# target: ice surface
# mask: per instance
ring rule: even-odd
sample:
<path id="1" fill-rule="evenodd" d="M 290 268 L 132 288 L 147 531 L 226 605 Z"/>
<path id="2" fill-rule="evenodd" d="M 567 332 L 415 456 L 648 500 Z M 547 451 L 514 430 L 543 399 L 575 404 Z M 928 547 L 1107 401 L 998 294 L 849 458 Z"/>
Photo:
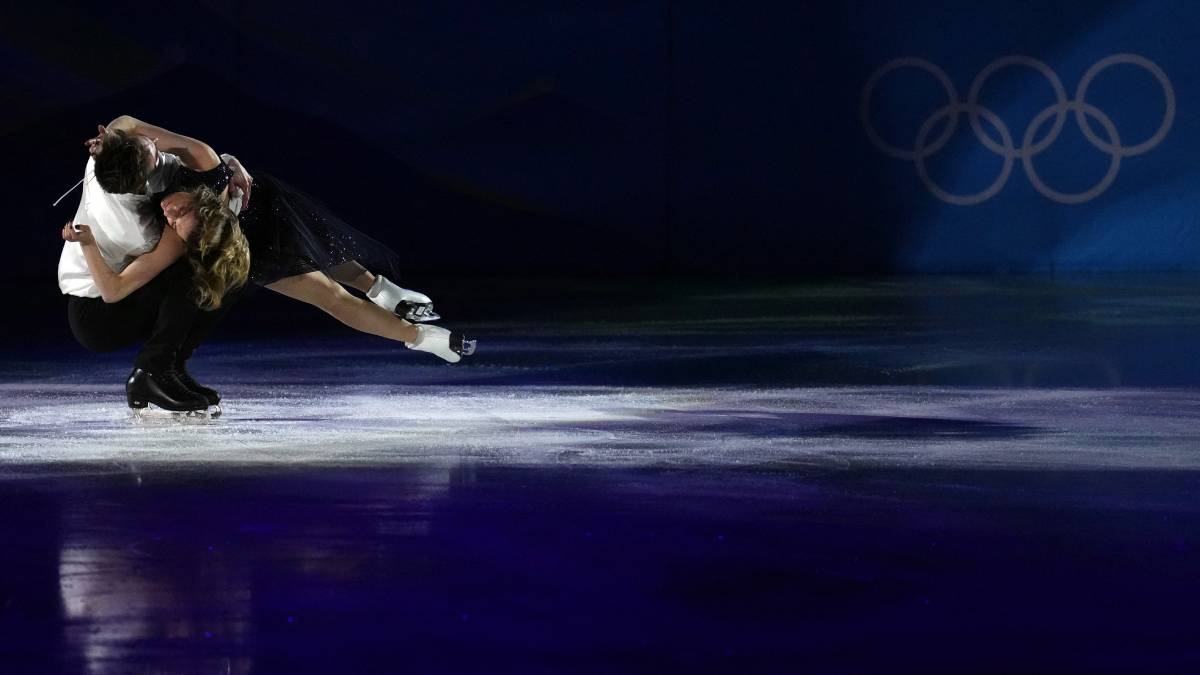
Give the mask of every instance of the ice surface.
<path id="1" fill-rule="evenodd" d="M 621 466 L 676 464 L 1022 468 L 1200 468 L 1200 394 L 1189 390 L 1091 389 L 1036 390 L 945 387 L 721 388 L 504 386 L 382 386 L 242 385 L 225 387 L 224 415 L 216 420 L 176 420 L 164 415 L 138 421 L 125 406 L 121 390 L 115 386 L 10 383 L 0 387 L 0 462 L 6 465 L 55 462 L 163 462 L 439 464 L 463 461 L 531 465 L 551 463 Z"/>
<path id="2" fill-rule="evenodd" d="M 284 324 L 314 324 L 310 308 L 283 304 L 287 319 L 267 339 L 209 341 L 192 361 L 194 375 L 223 392 L 223 416 L 216 421 L 132 421 L 120 386 L 133 353 L 92 356 L 73 343 L 0 352 L 0 465 L 70 462 L 457 463 L 465 458 L 484 463 L 638 466 L 667 464 L 1035 468 L 1196 468 L 1200 463 L 1200 322 L 1200 282 L 1182 280 L 1083 280 L 1053 284 L 1034 280 L 946 279 L 819 283 L 757 288 L 696 287 L 621 296 L 612 289 L 562 288 L 559 299 L 521 306 L 535 316 L 513 316 L 505 303 L 483 302 L 474 312 L 496 314 L 468 330 L 481 341 L 479 353 L 456 367 L 334 324 L 327 334 L 285 335 Z"/>

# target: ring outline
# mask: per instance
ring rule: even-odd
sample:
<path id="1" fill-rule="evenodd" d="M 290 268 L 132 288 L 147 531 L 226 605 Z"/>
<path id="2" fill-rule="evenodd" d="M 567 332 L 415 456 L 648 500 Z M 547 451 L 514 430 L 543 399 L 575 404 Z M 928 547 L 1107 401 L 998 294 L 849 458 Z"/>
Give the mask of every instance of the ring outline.
<path id="1" fill-rule="evenodd" d="M 960 102 L 953 84 L 943 70 L 929 61 L 915 57 L 901 57 L 884 64 L 873 73 L 863 90 L 861 120 L 870 139 L 884 154 L 914 162 L 919 176 L 931 193 L 950 204 L 975 205 L 992 197 L 1002 189 L 1010 176 L 1012 159 L 1020 158 L 1032 185 L 1046 198 L 1066 204 L 1075 204 L 1094 199 L 1110 187 L 1119 172 L 1120 158 L 1143 154 L 1160 144 L 1172 128 L 1176 110 L 1175 92 L 1172 85 L 1162 68 L 1148 58 L 1132 53 L 1119 53 L 1101 59 L 1087 70 L 1077 86 L 1075 100 L 1067 100 L 1060 79 L 1044 62 L 1027 56 L 1011 55 L 999 58 L 988 64 L 973 80 L 966 103 Z M 1156 78 L 1164 92 L 1165 106 L 1163 121 L 1151 137 L 1133 146 L 1125 147 L 1111 118 L 1084 99 L 1094 78 L 1107 68 L 1119 64 L 1132 64 L 1143 68 Z M 889 144 L 875 131 L 870 119 L 871 95 L 879 80 L 888 73 L 907 66 L 924 70 L 938 79 L 950 100 L 948 104 L 936 110 L 922 125 L 912 151 Z M 944 147 L 957 129 L 959 115 L 967 113 L 972 130 L 983 145 L 1006 160 L 997 182 L 975 195 L 955 195 L 940 188 L 928 175 L 923 161 Z M 1055 103 L 1038 113 L 1028 126 L 1020 148 L 1013 147 L 1010 132 L 995 113 L 978 103 L 979 93 L 988 77 L 1000 69 L 1018 65 L 1030 67 L 1042 74 L 1051 84 L 1057 99 Z M 1032 159 L 1059 138 L 1067 114 L 1075 112 L 1076 122 L 1089 143 L 1112 157 L 1109 169 L 1099 183 L 1080 193 L 1062 193 L 1050 187 L 1037 175 Z M 925 145 L 924 141 L 935 122 L 946 115 L 952 116 L 945 129 L 931 145 Z M 979 116 L 985 117 L 1000 132 L 1005 145 L 997 144 L 982 128 Z M 1042 142 L 1033 143 L 1035 136 L 1049 115 L 1055 115 L 1055 123 Z M 1100 138 L 1091 126 L 1088 116 L 1094 116 L 1112 139 L 1112 144 Z"/>

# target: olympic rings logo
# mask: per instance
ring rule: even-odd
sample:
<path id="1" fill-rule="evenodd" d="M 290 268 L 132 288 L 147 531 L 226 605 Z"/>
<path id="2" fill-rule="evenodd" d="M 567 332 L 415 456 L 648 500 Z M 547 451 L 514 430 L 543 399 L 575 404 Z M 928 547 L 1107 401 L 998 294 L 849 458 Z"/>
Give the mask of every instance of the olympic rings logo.
<path id="1" fill-rule="evenodd" d="M 975 205 L 995 196 L 1007 183 L 1016 160 L 1020 159 L 1031 184 L 1045 197 L 1062 204 L 1076 204 L 1088 201 L 1102 194 L 1115 180 L 1123 158 L 1144 154 L 1159 145 L 1171 128 L 1176 112 L 1175 96 L 1171 82 L 1156 63 L 1140 55 L 1123 53 L 1101 59 L 1086 71 L 1079 83 L 1073 100 L 1068 99 L 1061 80 L 1044 62 L 1027 56 L 1013 55 L 1002 57 L 987 65 L 973 80 L 965 103 L 960 101 L 955 87 L 943 70 L 926 60 L 913 57 L 896 58 L 877 69 L 867 81 L 862 94 L 861 120 L 871 141 L 885 154 L 915 163 L 918 176 L 931 193 L 943 201 L 958 205 Z M 1086 100 L 1087 91 L 1095 77 L 1106 68 L 1119 64 L 1132 64 L 1147 70 L 1160 84 L 1165 98 L 1165 112 L 1158 130 L 1146 140 L 1131 146 L 1124 145 L 1111 118 Z M 883 77 L 901 68 L 915 68 L 934 75 L 946 93 L 948 103 L 931 114 L 922 124 L 911 150 L 897 146 L 883 139 L 871 123 L 872 92 Z M 1084 136 L 1091 144 L 1111 157 L 1107 172 L 1095 185 L 1079 193 L 1062 193 L 1047 185 L 1037 174 L 1033 159 L 1056 141 L 1065 124 L 1068 113 L 1072 113 Z M 925 161 L 944 147 L 953 136 L 964 113 L 972 130 L 982 144 L 1003 159 L 1000 175 L 988 186 L 976 194 L 954 194 L 942 188 L 929 175 Z M 1036 115 L 1025 130 L 1019 146 L 1015 144 L 1011 131 L 996 114 L 979 103 L 980 93 L 991 76 L 1001 69 L 1015 66 L 1028 67 L 1042 75 L 1053 88 L 1056 101 Z M 1045 137 L 1035 142 L 1039 130 L 1052 118 L 1054 122 Z M 999 143 L 984 131 L 982 119 L 999 133 Z M 942 119 L 948 120 L 941 133 L 931 141 L 930 134 Z M 1094 119 L 1103 130 L 1107 141 L 1096 133 L 1089 118 Z"/>

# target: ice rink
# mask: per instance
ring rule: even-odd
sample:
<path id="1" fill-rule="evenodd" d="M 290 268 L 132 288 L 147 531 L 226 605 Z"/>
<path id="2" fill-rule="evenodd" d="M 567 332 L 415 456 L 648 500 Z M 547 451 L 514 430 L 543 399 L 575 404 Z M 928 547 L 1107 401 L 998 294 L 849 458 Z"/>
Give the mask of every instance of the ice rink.
<path id="1" fill-rule="evenodd" d="M 457 367 L 331 325 L 303 334 L 218 337 L 198 354 L 191 371 L 225 396 L 219 420 L 134 419 L 121 387 L 133 353 L 89 355 L 66 340 L 7 350 L 0 365 L 0 513 L 6 600 L 28 610 L 1 628 L 12 672 L 385 672 L 480 668 L 497 658 L 525 672 L 789 672 L 800 662 L 823 672 L 862 672 L 884 667 L 952 672 L 991 653 L 997 673 L 1019 667 L 1036 653 L 1050 671 L 1136 667 L 1142 672 L 1183 672 L 1200 664 L 1193 609 L 1200 598 L 1200 287 L 1190 280 L 986 281 L 958 279 L 721 288 L 681 284 L 656 289 L 629 303 L 630 289 L 587 286 L 544 300 L 545 314 L 466 308 L 479 353 Z M 330 638 L 357 645 L 348 652 L 321 648 Z"/>

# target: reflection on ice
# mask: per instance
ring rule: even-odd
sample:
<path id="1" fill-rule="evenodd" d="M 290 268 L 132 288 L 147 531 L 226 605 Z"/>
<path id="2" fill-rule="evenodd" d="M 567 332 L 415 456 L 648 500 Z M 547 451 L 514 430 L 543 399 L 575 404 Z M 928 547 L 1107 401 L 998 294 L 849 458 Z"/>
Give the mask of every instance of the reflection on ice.
<path id="1" fill-rule="evenodd" d="M 103 509 L 86 500 L 71 504 L 52 529 L 63 533 L 58 554 L 58 595 L 64 618 L 63 642 L 65 654 L 77 654 L 87 674 L 128 673 L 130 660 L 146 665 L 144 672 L 255 673 L 254 658 L 228 645 L 251 645 L 265 638 L 257 633 L 263 605 L 272 601 L 256 596 L 256 590 L 273 588 L 254 573 L 269 564 L 275 576 L 294 575 L 326 587 L 352 583 L 364 569 L 385 556 L 386 542 L 429 536 L 434 509 L 429 505 L 446 501 L 452 473 L 444 469 L 413 469 L 400 481 L 375 484 L 359 476 L 353 500 L 273 510 L 268 499 L 256 504 L 267 513 L 230 502 L 245 496 L 215 490 L 204 495 L 222 501 L 222 506 L 208 506 L 192 513 L 188 498 L 173 501 L 160 480 L 150 476 L 144 488 L 141 475 L 135 474 L 136 488 L 103 501 Z M 345 540 L 374 542 L 375 546 L 358 548 L 344 545 Z M 312 599 L 289 598 L 292 607 L 306 607 Z M 253 547 L 266 538 L 272 545 L 259 550 Z M 231 512 L 238 528 L 227 528 Z M 181 653 L 187 655 L 188 667 L 181 667 Z M 111 518 L 123 524 L 119 527 L 107 526 Z M 283 511 L 295 520 L 278 520 Z"/>

